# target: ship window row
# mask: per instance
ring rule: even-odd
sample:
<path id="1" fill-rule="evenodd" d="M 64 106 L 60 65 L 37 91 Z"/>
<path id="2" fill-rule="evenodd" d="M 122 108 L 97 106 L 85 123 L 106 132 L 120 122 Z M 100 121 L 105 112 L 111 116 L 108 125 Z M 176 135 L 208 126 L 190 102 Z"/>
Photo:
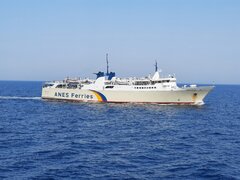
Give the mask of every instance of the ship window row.
<path id="1" fill-rule="evenodd" d="M 65 83 L 64 85 L 62 84 L 60 84 L 55 87 L 57 88 L 66 88 L 66 87 Z"/>
<path id="2" fill-rule="evenodd" d="M 64 84 L 60 84 L 55 87 L 57 88 L 61 88 L 74 89 L 78 88 L 78 85 L 76 84 L 67 84 L 69 85 Z"/>
<path id="3" fill-rule="evenodd" d="M 114 86 L 108 86 L 104 87 L 109 89 L 110 88 L 114 88 Z"/>
<path id="4" fill-rule="evenodd" d="M 156 87 L 134 87 L 134 89 L 156 89 Z"/>
<path id="5" fill-rule="evenodd" d="M 51 87 L 55 84 L 44 84 L 43 87 L 43 88 L 50 87 Z"/>
<path id="6" fill-rule="evenodd" d="M 176 82 L 173 80 L 174 81 L 166 80 L 160 80 L 158 81 L 139 81 L 135 82 L 135 85 L 153 85 L 157 83 L 163 83 Z"/>
<path id="7" fill-rule="evenodd" d="M 169 83 L 171 81 L 169 80 L 162 80 L 158 81 L 153 81 L 153 83 L 167 83 L 165 82 Z"/>
<path id="8" fill-rule="evenodd" d="M 139 81 L 135 82 L 135 85 L 149 85 L 151 83 L 148 81 Z"/>

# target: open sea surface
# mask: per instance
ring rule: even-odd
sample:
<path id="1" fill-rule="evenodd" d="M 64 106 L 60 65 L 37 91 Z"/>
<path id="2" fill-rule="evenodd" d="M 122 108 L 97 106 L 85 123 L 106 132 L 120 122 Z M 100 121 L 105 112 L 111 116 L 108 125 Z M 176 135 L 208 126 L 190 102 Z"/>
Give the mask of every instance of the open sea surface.
<path id="1" fill-rule="evenodd" d="M 134 104 L 109 104 L 71 103 L 40 100 L 42 82 L 26 82 L 0 81 L 0 179 L 133 179 L 240 179 L 240 86 L 222 85 L 217 85 L 205 100 L 205 105 L 200 107 L 186 106 L 170 106 Z"/>

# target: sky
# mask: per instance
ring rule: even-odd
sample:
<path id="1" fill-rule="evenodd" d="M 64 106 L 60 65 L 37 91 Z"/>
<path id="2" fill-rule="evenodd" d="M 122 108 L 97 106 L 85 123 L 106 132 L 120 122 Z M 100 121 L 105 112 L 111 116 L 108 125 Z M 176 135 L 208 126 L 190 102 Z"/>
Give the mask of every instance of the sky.
<path id="1" fill-rule="evenodd" d="M 240 0 L 234 0 L 33 0 L 0 0 L 0 80 L 27 80 L 40 81 L 59 80 L 65 77 L 87 77 L 94 78 L 93 72 L 106 71 L 106 65 L 105 54 L 109 54 L 110 71 L 115 71 L 118 77 L 143 77 L 154 72 L 154 64 L 157 59 L 159 67 L 162 71 L 162 75 L 175 74 L 178 81 L 184 83 L 225 84 L 240 84 Z"/>

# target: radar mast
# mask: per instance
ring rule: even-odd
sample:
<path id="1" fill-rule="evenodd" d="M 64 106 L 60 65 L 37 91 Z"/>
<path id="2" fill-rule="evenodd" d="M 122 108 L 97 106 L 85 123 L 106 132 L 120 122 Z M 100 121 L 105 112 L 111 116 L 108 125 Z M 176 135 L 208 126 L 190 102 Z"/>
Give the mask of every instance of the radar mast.
<path id="1" fill-rule="evenodd" d="M 107 52 L 106 57 L 107 69 L 107 75 L 109 75 L 109 65 L 108 58 L 108 54 Z"/>
<path id="2" fill-rule="evenodd" d="M 158 67 L 157 60 L 155 62 L 155 72 L 159 71 L 158 70 Z"/>

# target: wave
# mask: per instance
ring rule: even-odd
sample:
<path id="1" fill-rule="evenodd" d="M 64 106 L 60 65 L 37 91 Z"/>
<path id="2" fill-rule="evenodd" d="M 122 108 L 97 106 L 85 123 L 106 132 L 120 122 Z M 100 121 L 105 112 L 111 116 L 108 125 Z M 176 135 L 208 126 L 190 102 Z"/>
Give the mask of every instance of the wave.
<path id="1" fill-rule="evenodd" d="M 0 96 L 0 99 L 15 100 L 20 100 L 18 99 L 23 100 L 39 100 L 42 98 L 40 97 L 28 97 L 14 96 Z"/>

